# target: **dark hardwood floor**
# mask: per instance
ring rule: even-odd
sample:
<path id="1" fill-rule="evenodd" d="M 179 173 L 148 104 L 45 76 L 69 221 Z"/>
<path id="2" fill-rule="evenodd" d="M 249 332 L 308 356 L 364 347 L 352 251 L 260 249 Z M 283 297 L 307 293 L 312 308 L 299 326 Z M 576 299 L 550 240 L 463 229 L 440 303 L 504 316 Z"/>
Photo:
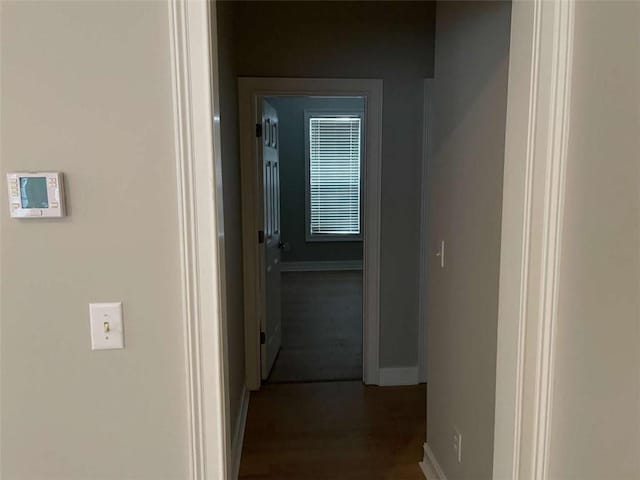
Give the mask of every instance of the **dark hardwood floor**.
<path id="1" fill-rule="evenodd" d="M 362 379 L 362 271 L 338 271 L 336 272 L 291 272 L 282 274 L 282 347 L 268 380 L 270 382 L 287 382 Z"/>
<path id="2" fill-rule="evenodd" d="M 426 437 L 426 389 L 425 385 L 402 387 L 368 387 L 358 381 L 332 382 L 265 385 L 261 391 L 252 393 L 250 403 L 239 478 L 245 480 L 308 480 L 425 480 L 417 464 L 422 458 L 422 446 Z"/>

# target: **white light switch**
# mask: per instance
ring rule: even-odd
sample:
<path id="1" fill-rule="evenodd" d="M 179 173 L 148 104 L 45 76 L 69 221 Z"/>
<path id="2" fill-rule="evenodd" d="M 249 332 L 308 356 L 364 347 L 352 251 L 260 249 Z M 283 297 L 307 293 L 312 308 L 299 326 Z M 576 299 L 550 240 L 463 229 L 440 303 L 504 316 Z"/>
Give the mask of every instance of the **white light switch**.
<path id="1" fill-rule="evenodd" d="M 124 348 L 123 322 L 122 305 L 121 301 L 112 303 L 93 303 L 89 304 L 90 316 L 91 340 L 91 346 L 92 350 L 114 349 L 120 349 Z"/>

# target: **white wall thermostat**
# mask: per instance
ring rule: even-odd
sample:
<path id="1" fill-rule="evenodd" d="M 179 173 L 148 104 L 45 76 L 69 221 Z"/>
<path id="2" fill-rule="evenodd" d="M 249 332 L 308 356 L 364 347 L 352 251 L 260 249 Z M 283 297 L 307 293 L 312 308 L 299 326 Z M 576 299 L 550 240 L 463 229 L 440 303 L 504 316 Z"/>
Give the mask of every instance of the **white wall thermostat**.
<path id="1" fill-rule="evenodd" d="M 65 216 L 63 175 L 59 172 L 19 172 L 17 173 L 8 173 L 7 177 L 10 213 L 11 217 L 20 218 L 48 218 Z"/>

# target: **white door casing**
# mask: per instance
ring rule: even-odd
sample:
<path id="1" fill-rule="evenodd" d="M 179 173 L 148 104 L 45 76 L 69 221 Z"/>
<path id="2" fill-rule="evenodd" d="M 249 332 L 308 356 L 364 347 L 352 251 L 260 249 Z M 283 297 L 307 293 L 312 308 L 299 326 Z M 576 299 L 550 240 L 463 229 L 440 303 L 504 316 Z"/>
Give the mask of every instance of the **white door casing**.
<path id="1" fill-rule="evenodd" d="M 430 245 L 428 226 L 429 196 L 429 170 L 432 153 L 432 141 L 433 115 L 432 111 L 433 93 L 433 79 L 425 79 L 423 87 L 423 142 L 421 180 L 420 237 L 419 275 L 418 288 L 419 307 L 418 312 L 418 380 L 422 383 L 427 383 L 427 314 L 428 290 L 427 285 Z"/>
<path id="2" fill-rule="evenodd" d="M 191 480 L 230 480 L 232 463 L 229 434 L 230 424 L 227 385 L 228 369 L 225 349 L 226 325 L 225 261 L 220 138 L 217 46 L 212 33 L 216 31 L 216 5 L 206 0 L 168 0 L 168 28 L 170 32 L 170 62 L 173 85 L 173 92 L 178 214 L 177 227 L 179 231 L 183 314 L 185 345 L 185 401 L 188 433 L 187 457 Z"/>
<path id="3" fill-rule="evenodd" d="M 574 12 L 574 0 L 551 1 L 534 0 L 512 3 L 512 13 L 503 194 L 502 236 L 499 305 L 493 479 L 546 480 L 548 473 L 549 431 L 554 367 L 553 348 L 557 309 L 557 292 L 568 139 Z"/>

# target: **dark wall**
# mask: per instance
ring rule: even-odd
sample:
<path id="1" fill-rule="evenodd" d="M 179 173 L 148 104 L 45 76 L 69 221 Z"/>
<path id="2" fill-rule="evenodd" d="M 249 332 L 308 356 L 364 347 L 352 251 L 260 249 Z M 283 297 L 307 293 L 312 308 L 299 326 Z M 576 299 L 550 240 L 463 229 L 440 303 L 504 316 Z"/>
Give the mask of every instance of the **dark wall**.
<path id="1" fill-rule="evenodd" d="M 304 122 L 305 110 L 314 109 L 328 110 L 326 109 L 364 111 L 364 98 L 321 98 L 299 97 L 272 97 L 267 100 L 278 111 L 279 135 L 281 218 L 282 240 L 289 245 L 282 253 L 283 262 L 333 261 L 362 260 L 362 241 L 330 242 L 307 242 L 306 237 L 306 173 L 305 127 Z"/>
<path id="2" fill-rule="evenodd" d="M 382 367 L 417 365 L 419 246 L 419 226 L 423 115 L 423 79 L 433 75 L 435 4 L 431 2 L 257 2 L 218 2 L 218 9 L 224 11 L 219 22 L 232 22 L 235 74 L 239 76 L 364 78 L 381 78 L 384 82 L 382 179 L 381 194 L 381 290 L 380 363 Z"/>
<path id="3" fill-rule="evenodd" d="M 229 387 L 228 392 L 232 418 L 234 422 L 239 416 L 245 382 L 244 312 L 243 283 L 241 192 L 239 155 L 237 75 L 235 69 L 235 57 L 232 14 L 231 10 L 222 5 L 217 9 L 218 33 L 218 52 L 221 130 L 222 143 L 221 147 L 222 161 L 225 243 L 225 256 L 227 308 L 228 323 L 227 328 L 227 356 L 229 372 Z M 232 432 L 235 427 L 235 422 L 232 426 Z"/>

